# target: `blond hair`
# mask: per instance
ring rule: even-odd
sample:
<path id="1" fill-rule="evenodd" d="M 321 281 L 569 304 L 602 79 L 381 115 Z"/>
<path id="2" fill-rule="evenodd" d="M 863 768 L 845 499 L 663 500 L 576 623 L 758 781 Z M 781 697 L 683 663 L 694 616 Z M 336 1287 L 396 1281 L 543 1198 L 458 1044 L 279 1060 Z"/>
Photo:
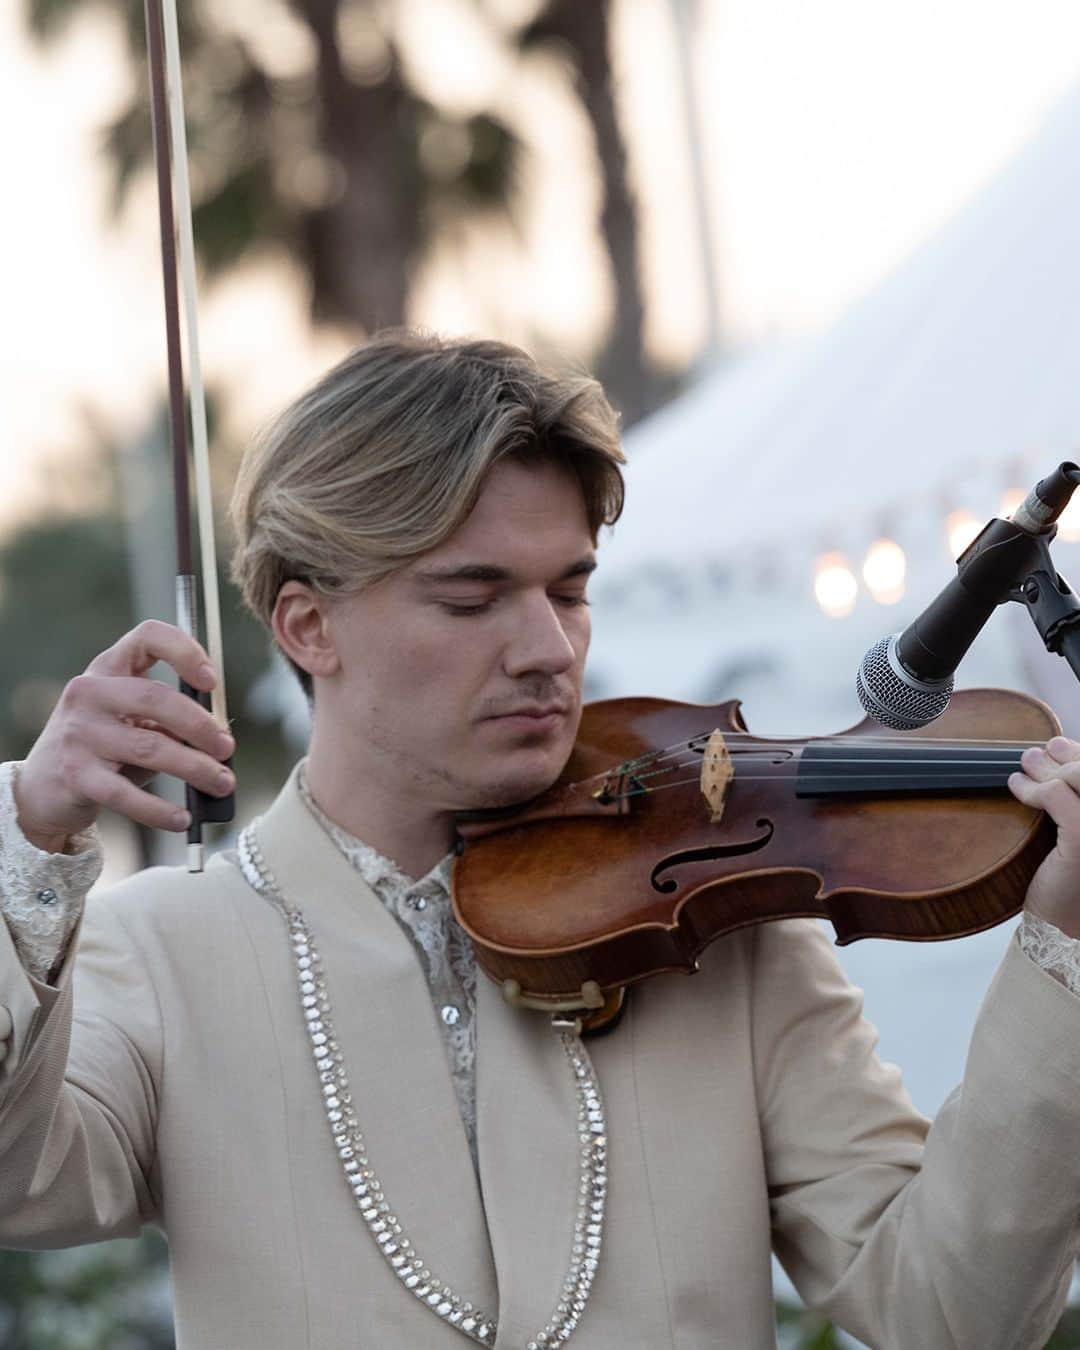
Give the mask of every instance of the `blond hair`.
<path id="1" fill-rule="evenodd" d="M 249 608 L 269 628 L 278 593 L 287 580 L 298 579 L 329 596 L 354 594 L 444 543 L 466 519 L 492 466 L 503 457 L 560 463 L 575 474 L 581 486 L 592 536 L 619 517 L 624 499 L 617 417 L 598 383 L 589 377 L 544 372 L 525 351 L 496 341 L 445 340 L 417 330 L 387 330 L 349 354 L 279 416 L 244 457 L 233 496 L 231 514 L 238 541 L 231 570 Z M 310 678 L 296 670 L 310 695 Z"/>

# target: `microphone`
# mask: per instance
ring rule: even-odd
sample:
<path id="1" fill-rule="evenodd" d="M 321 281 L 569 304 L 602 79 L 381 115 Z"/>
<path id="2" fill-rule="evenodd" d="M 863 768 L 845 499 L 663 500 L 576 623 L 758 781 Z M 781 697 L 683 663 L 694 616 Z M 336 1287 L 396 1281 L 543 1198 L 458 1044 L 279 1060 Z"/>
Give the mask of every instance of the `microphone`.
<path id="1" fill-rule="evenodd" d="M 1040 481 L 1009 521 L 993 518 L 957 560 L 958 574 L 907 629 L 879 640 L 866 652 L 857 674 L 856 687 L 861 705 L 870 717 L 893 730 L 912 730 L 926 725 L 944 712 L 952 694 L 956 668 L 996 607 L 1005 601 L 1038 561 L 1034 540 L 1056 534 L 1056 522 L 1080 480 L 1080 467 L 1066 461 L 1047 478 Z"/>
<path id="2" fill-rule="evenodd" d="M 894 730 L 912 730 L 926 725 L 944 712 L 949 702 L 954 686 L 952 675 L 937 681 L 921 679 L 902 662 L 897 652 L 900 640 L 913 634 L 914 624 L 902 633 L 896 633 L 880 639 L 866 652 L 857 673 L 856 688 L 859 700 L 866 714 L 882 725 Z"/>
<path id="3" fill-rule="evenodd" d="M 1063 462 L 1048 478 L 1041 480 L 1013 514 L 1011 521 L 1030 535 L 1053 534 L 1055 524 L 1067 505 L 1076 487 L 1080 482 L 1080 467 L 1071 462 Z"/>

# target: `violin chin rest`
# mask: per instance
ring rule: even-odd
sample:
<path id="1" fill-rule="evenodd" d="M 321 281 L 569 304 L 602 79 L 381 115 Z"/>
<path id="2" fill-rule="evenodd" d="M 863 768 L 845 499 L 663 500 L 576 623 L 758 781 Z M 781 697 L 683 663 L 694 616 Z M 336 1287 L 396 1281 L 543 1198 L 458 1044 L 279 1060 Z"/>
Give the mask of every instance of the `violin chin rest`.
<path id="1" fill-rule="evenodd" d="M 582 1017 L 581 1036 L 589 1038 L 608 1034 L 618 1026 L 624 1016 L 629 996 L 629 986 L 619 986 L 606 996 L 603 1007 L 591 1011 Z"/>
<path id="2" fill-rule="evenodd" d="M 539 998 L 524 994 L 518 981 L 509 977 L 501 983 L 500 988 L 505 1002 L 514 1007 L 546 1012 L 585 1036 L 596 1036 L 614 1029 L 624 1014 L 628 990 L 627 986 L 617 986 L 606 994 L 595 980 L 586 980 L 577 996 L 559 999 Z"/>

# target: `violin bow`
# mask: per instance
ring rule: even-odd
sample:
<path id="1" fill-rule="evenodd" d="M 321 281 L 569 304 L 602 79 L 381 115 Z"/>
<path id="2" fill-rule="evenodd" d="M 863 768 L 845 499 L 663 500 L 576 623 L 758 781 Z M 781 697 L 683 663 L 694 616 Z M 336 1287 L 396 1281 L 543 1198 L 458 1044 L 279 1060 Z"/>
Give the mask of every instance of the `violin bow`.
<path id="1" fill-rule="evenodd" d="M 180 690 L 210 710 L 222 729 L 228 729 L 205 400 L 198 336 L 196 274 L 176 0 L 145 0 L 153 136 L 161 246 L 168 376 L 169 418 L 177 547 L 176 620 L 179 629 L 198 640 L 198 596 L 193 554 L 188 440 L 179 308 L 177 238 L 179 242 L 179 274 L 183 289 L 189 372 L 189 394 L 207 650 L 218 681 L 210 696 L 180 680 Z M 191 817 L 187 840 L 188 871 L 201 873 L 204 862 L 203 824 L 232 821 L 235 810 L 234 794 L 216 799 L 186 784 L 186 804 Z"/>

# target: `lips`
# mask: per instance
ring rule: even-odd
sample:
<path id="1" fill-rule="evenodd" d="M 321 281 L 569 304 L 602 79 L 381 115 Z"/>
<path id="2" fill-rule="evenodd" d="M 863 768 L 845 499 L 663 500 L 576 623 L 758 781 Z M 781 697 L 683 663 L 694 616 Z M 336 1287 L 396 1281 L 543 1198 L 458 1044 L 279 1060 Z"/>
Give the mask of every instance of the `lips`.
<path id="1" fill-rule="evenodd" d="M 537 719 L 542 719 L 556 715 L 565 715 L 568 710 L 564 705 L 530 705 L 495 715 L 496 718 L 511 717 L 525 717 Z"/>

